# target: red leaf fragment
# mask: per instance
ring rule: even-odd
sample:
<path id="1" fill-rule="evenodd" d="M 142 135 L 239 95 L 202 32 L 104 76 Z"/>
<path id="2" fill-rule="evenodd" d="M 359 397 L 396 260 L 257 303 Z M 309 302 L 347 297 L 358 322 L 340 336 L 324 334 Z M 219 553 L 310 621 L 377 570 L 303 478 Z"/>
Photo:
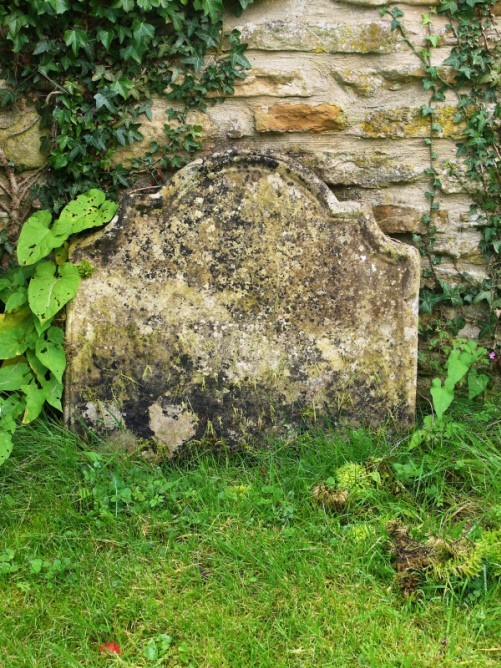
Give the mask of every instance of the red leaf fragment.
<path id="1" fill-rule="evenodd" d="M 100 646 L 99 647 L 98 649 L 100 653 L 106 653 L 115 654 L 119 655 L 121 652 L 120 646 L 115 642 L 107 642 Z"/>

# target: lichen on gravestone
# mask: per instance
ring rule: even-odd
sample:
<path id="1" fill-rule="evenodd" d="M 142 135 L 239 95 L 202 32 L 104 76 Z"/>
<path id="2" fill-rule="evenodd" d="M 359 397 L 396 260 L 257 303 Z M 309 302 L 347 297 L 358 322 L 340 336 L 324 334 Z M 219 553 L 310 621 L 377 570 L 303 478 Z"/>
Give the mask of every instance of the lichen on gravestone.
<path id="1" fill-rule="evenodd" d="M 322 420 L 378 425 L 389 419 L 405 424 L 413 421 L 416 379 L 419 260 L 417 250 L 388 238 L 379 229 L 368 209 L 355 202 L 340 202 L 314 174 L 286 156 L 230 152 L 190 163 L 155 195 L 126 197 L 116 219 L 105 229 L 79 242 L 72 250 L 74 261 L 89 260 L 95 268 L 69 309 L 67 324 L 68 359 L 66 417 L 73 426 L 83 420 L 101 431 L 127 430 L 137 437 L 152 440 L 171 455 L 189 441 L 209 436 L 237 445 L 253 442 L 264 434 L 276 435 Z"/>

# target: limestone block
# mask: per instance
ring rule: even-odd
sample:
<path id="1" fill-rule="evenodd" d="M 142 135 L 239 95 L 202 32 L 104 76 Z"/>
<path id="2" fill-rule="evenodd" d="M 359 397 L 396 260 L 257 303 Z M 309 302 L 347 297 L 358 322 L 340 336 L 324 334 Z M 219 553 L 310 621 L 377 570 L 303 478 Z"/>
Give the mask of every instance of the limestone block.
<path id="1" fill-rule="evenodd" d="M 298 104 L 279 104 L 257 110 L 255 114 L 255 121 L 256 131 L 260 133 L 271 132 L 312 132 L 317 133 L 343 130 L 347 125 L 347 121 L 342 109 L 334 104 L 325 103 L 320 105 Z"/>
<path id="2" fill-rule="evenodd" d="M 430 121 L 428 117 L 423 117 L 419 108 L 401 107 L 369 112 L 359 127 L 353 129 L 354 134 L 366 137 L 391 139 L 397 137 L 403 138 L 426 137 L 430 135 Z M 434 118 L 444 129 L 437 136 L 449 138 L 461 138 L 464 124 L 454 122 L 454 118 L 457 113 L 456 106 L 444 106 L 439 108 Z"/>
<path id="3" fill-rule="evenodd" d="M 114 425 L 156 442 L 171 455 L 188 440 L 208 436 L 235 444 L 249 443 L 261 434 L 284 434 L 292 427 L 328 418 L 379 424 L 390 416 L 405 423 L 413 420 L 415 398 L 419 264 L 417 250 L 384 237 L 367 209 L 355 203 L 342 203 L 308 170 L 287 157 L 231 152 L 191 163 L 155 195 L 129 197 L 109 227 L 78 243 L 71 252 L 75 261 L 86 259 L 96 268 L 92 276 L 84 281 L 67 314 L 68 363 L 66 417 L 74 426 L 82 418 L 107 431 Z"/>
<path id="4" fill-rule="evenodd" d="M 466 230 L 450 227 L 436 235 L 436 242 L 434 248 L 436 253 L 466 260 L 471 264 L 484 264 L 485 260 L 480 250 L 479 245 L 483 237 L 482 233 L 475 228 Z"/>
<path id="5" fill-rule="evenodd" d="M 302 22 L 280 19 L 256 24 L 250 23 L 243 23 L 237 27 L 242 35 L 242 40 L 252 49 L 268 51 L 291 51 L 325 53 L 335 53 L 386 54 L 394 52 L 401 43 L 396 32 L 391 31 L 389 23 L 384 20 L 373 20 L 348 23 L 320 22 Z"/>
<path id="6" fill-rule="evenodd" d="M 375 206 L 372 209 L 376 221 L 384 233 L 389 234 L 422 233 L 428 229 L 422 222 L 423 210 L 407 206 L 400 206 L 392 204 L 380 204 Z M 446 227 L 449 221 L 448 213 L 444 210 L 440 210 L 434 214 L 432 224 L 438 229 L 442 229 Z"/>
<path id="7" fill-rule="evenodd" d="M 311 95 L 311 90 L 305 74 L 299 71 L 289 71 L 266 69 L 253 67 L 244 79 L 235 82 L 234 91 L 234 97 L 252 97 L 265 96 L 280 97 L 284 98 L 289 97 L 307 97 Z"/>
<path id="8" fill-rule="evenodd" d="M 18 166 L 23 166 L 28 169 L 35 169 L 42 166 L 46 160 L 40 150 L 40 140 L 41 136 L 40 123 L 40 119 L 38 115 L 35 111 L 17 111 L 13 112 L 0 112 L 0 146 L 4 151 L 9 160 Z"/>

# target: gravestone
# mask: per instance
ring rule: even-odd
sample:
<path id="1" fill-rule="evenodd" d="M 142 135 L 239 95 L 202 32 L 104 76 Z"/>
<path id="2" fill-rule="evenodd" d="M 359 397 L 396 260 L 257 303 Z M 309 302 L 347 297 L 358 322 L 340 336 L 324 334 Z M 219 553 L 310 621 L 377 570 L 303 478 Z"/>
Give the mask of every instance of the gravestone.
<path id="1" fill-rule="evenodd" d="M 231 152 L 189 164 L 155 195 L 126 197 L 117 216 L 107 228 L 77 243 L 72 252 L 73 262 L 90 261 L 95 271 L 82 285 L 69 310 L 67 322 L 68 357 L 66 415 L 72 426 L 82 421 L 104 431 L 125 431 L 157 443 L 170 455 L 188 441 L 209 436 L 234 444 L 246 444 L 262 433 L 282 435 L 294 427 L 323 419 L 377 425 L 389 418 L 404 424 L 413 421 L 416 377 L 419 258 L 415 249 L 385 237 L 365 207 L 353 202 L 340 202 L 314 174 L 287 157 Z"/>

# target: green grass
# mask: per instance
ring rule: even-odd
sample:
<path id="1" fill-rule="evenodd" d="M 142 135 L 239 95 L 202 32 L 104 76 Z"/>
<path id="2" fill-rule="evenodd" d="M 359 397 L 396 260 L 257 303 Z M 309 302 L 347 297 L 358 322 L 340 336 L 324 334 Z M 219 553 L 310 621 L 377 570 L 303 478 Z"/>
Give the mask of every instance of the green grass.
<path id="1" fill-rule="evenodd" d="M 500 624 L 495 564 L 487 564 L 480 577 L 439 580 L 423 575 L 414 595 L 407 599 L 399 588 L 391 553 L 387 521 L 398 519 L 418 542 L 432 535 L 473 541 L 500 526 L 500 426 L 494 405 L 468 412 L 409 451 L 407 438 L 397 441 L 386 433 L 324 431 L 304 434 L 289 444 L 271 443 L 255 454 L 201 453 L 177 464 L 160 467 L 107 450 L 105 443 L 85 444 L 53 422 L 19 430 L 13 456 L 0 470 L 0 665 L 6 668 L 103 666 L 286 667 L 484 667 L 498 665 Z M 321 482 L 333 486 L 337 469 L 348 461 L 365 464 L 374 477 L 339 511 L 328 510 L 314 500 L 313 489 Z M 100 654 L 97 647 L 112 640 L 123 649 L 119 657 Z"/>

